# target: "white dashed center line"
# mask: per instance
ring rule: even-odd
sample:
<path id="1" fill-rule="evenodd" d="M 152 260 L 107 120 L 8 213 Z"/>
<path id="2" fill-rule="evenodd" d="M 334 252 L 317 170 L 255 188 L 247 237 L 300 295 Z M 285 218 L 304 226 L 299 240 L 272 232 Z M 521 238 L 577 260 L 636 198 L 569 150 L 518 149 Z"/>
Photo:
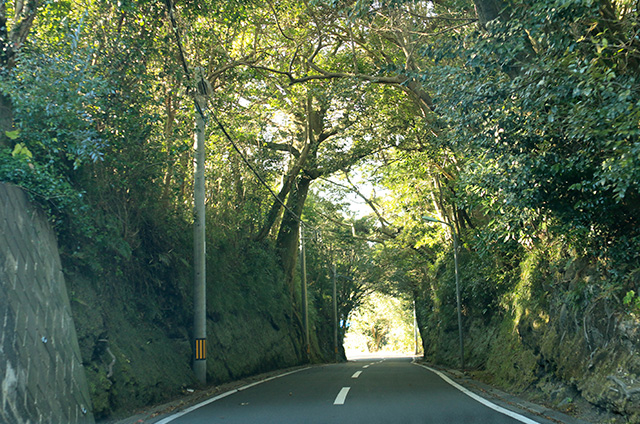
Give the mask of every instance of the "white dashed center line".
<path id="1" fill-rule="evenodd" d="M 334 405 L 343 405 L 345 402 L 348 393 L 350 389 L 350 387 L 343 387 L 338 394 L 334 401 Z"/>
<path id="2" fill-rule="evenodd" d="M 358 371 L 354 373 L 351 378 L 355 379 L 359 377 L 362 372 L 363 371 Z"/>

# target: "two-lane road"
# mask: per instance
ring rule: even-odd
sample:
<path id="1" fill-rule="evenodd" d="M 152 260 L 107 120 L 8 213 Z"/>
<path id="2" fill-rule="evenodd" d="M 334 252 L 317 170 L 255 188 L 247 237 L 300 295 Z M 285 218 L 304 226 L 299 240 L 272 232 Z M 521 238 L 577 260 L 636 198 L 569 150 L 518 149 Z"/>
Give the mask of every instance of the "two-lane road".
<path id="1" fill-rule="evenodd" d="M 478 423 L 507 424 L 544 422 L 530 419 L 512 413 L 513 418 L 490 408 L 465 394 L 429 370 L 411 363 L 411 358 L 357 360 L 341 364 L 313 367 L 231 392 L 207 404 L 196 407 L 181 415 L 166 418 L 158 423 L 167 424 L 259 423 L 263 424 L 314 423 L 430 423 Z"/>

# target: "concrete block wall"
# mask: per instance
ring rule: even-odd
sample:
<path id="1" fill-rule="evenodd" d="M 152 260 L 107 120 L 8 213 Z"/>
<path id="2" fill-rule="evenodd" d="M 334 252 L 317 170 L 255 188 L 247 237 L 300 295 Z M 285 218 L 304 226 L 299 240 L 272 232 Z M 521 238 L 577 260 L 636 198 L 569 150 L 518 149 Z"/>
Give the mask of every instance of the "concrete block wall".
<path id="1" fill-rule="evenodd" d="M 0 183 L 0 422 L 8 424 L 36 423 L 69 424 L 94 422 L 88 389 L 63 275 L 55 236 L 43 213 L 30 203 L 25 193 L 16 186 Z"/>

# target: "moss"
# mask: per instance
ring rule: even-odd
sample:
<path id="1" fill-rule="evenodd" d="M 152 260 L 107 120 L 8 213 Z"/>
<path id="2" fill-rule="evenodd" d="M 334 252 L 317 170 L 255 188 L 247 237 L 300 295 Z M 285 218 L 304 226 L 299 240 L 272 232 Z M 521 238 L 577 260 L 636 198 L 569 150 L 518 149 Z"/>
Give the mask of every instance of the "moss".
<path id="1" fill-rule="evenodd" d="M 94 366 L 85 367 L 85 371 L 87 378 L 89 387 L 89 391 L 93 405 L 93 411 L 96 418 L 99 419 L 109 415 L 112 407 L 111 392 L 112 382 L 107 378 L 105 370 L 101 370 Z"/>
<path id="2" fill-rule="evenodd" d="M 137 408 L 167 400 L 181 393 L 185 387 L 194 387 L 196 383 L 191 368 L 192 352 L 190 338 L 191 318 L 191 301 L 183 288 L 191 283 L 182 279 L 189 272 L 173 275 L 177 280 L 170 280 L 171 273 L 163 273 L 167 280 L 155 281 L 159 276 L 132 265 L 124 268 L 114 267 L 101 275 L 70 273 L 68 280 L 72 294 L 72 306 L 97 418 L 123 416 Z M 209 249 L 207 366 L 208 382 L 216 384 L 281 367 L 296 365 L 301 362 L 299 332 L 287 313 L 291 310 L 288 296 L 284 291 L 281 275 L 274 253 L 267 245 L 246 249 L 241 243 L 226 244 L 223 249 Z"/>
<path id="3" fill-rule="evenodd" d="M 506 388 L 514 392 L 522 392 L 535 383 L 537 379 L 539 355 L 535 355 L 532 351 L 523 346 L 517 333 L 513 328 L 513 320 L 506 318 L 501 324 L 500 329 L 490 347 L 489 358 L 486 364 L 486 370 L 493 375 L 493 382 L 502 388 Z"/>
<path id="4" fill-rule="evenodd" d="M 596 284 L 603 278 L 588 260 L 577 258 L 567 260 L 566 254 L 561 254 L 556 245 L 546 250 L 534 249 L 523 254 L 515 264 L 518 270 L 517 277 L 509 283 L 511 288 L 503 294 L 499 302 L 500 310 L 489 318 L 468 312 L 465 317 L 465 345 L 468 366 L 474 369 L 474 376 L 516 394 L 534 388 L 551 404 L 570 412 L 575 406 L 574 397 L 578 396 L 609 410 L 632 416 L 640 414 L 640 358 L 635 352 L 640 341 L 640 324 L 628 318 L 622 321 L 612 319 L 613 306 L 606 293 L 596 296 Z M 438 309 L 427 303 L 424 308 L 427 326 L 420 331 L 425 337 L 425 356 L 431 361 L 452 366 L 457 366 L 457 334 L 454 314 L 447 312 L 448 306 Z M 438 298 L 444 298 L 450 284 L 447 272 L 440 272 L 430 287 Z M 483 271 L 491 274 L 476 278 L 476 283 L 484 278 L 487 284 L 491 284 L 492 273 L 501 271 L 484 267 Z M 504 284 L 504 275 L 498 279 Z"/>

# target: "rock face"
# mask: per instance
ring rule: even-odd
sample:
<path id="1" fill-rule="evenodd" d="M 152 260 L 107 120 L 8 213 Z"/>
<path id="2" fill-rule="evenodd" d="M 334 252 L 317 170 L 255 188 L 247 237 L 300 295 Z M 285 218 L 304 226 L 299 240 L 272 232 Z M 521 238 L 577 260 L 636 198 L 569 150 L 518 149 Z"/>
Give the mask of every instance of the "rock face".
<path id="1" fill-rule="evenodd" d="M 162 248 L 175 251 L 173 255 L 165 257 L 147 246 L 133 252 L 134 258 L 126 261 L 107 251 L 101 253 L 101 271 L 67 265 L 65 271 L 72 296 L 71 303 L 96 419 L 118 418 L 146 405 L 163 402 L 199 386 L 191 369 L 192 356 L 191 333 L 193 314 L 191 299 L 192 285 L 190 257 L 192 248 L 189 238 L 174 241 L 171 245 L 161 244 Z M 299 364 L 304 358 L 301 342 L 302 338 L 290 298 L 283 285 L 283 274 L 268 246 L 257 246 L 253 243 L 237 240 L 233 242 L 209 242 L 207 252 L 207 384 L 216 384 L 275 369 Z"/>
<path id="2" fill-rule="evenodd" d="M 630 314 L 622 313 L 615 297 L 595 296 L 574 302 L 567 298 L 567 293 L 572 293 L 576 287 L 597 287 L 601 277 L 595 267 L 580 261 L 575 261 L 557 275 L 550 297 L 548 322 L 535 328 L 535 323 L 521 324 L 518 332 L 522 340 L 527 340 L 527 331 L 533 336 L 525 343 L 526 347 L 537 354 L 541 373 L 551 373 L 553 377 L 576 389 L 584 399 L 607 410 L 630 416 L 640 414 L 640 358 L 637 353 L 640 346 L 640 322 Z M 531 327 L 526 331 L 520 327 Z"/>
<path id="3" fill-rule="evenodd" d="M 555 261 L 534 252 L 523 260 L 512 284 L 500 300 L 500 312 L 488 316 L 475 313 L 479 308 L 467 299 L 464 321 L 467 362 L 469 369 L 475 370 L 492 383 L 515 392 L 524 392 L 534 387 L 544 394 L 549 402 L 562 408 L 576 395 L 602 408 L 637 420 L 640 415 L 640 320 L 634 314 L 625 312 L 619 297 L 603 290 L 607 286 L 604 274 L 594 265 L 583 259 L 562 257 Z M 435 307 L 426 301 L 421 328 L 427 358 L 455 367 L 458 362 L 454 316 Z"/>
<path id="4" fill-rule="evenodd" d="M 0 393 L 0 421 L 4 423 L 94 423 L 92 407 L 67 293 L 55 237 L 43 213 L 32 206 L 22 190 L 14 186 L 0 183 L 0 380 L 2 389 Z"/>
<path id="5" fill-rule="evenodd" d="M 572 336 L 565 336 L 562 340 L 562 334 L 570 334 L 567 329 L 553 327 L 545 332 L 541 354 L 555 365 L 556 373 L 562 380 L 575 386 L 585 399 L 608 410 L 629 416 L 640 414 L 640 359 L 638 355 L 639 341 L 637 337 L 638 323 L 626 316 L 610 320 L 608 338 L 604 336 L 599 340 L 592 335 L 599 330 L 589 328 L 587 324 L 579 330 L 585 330 L 582 334 L 574 332 Z"/>
<path id="6" fill-rule="evenodd" d="M 74 292 L 72 305 L 78 328 L 80 347 L 84 356 L 88 358 L 85 365 L 96 418 L 125 416 L 136 409 L 151 404 L 160 403 L 198 386 L 191 369 L 192 350 L 189 333 L 189 311 L 176 300 L 175 310 L 165 311 L 161 300 L 153 292 L 143 299 L 136 299 L 135 293 L 127 294 L 123 289 L 124 285 L 105 279 L 96 280 L 73 274 L 69 276 Z M 208 304 L 207 337 L 207 383 L 216 384 L 275 369 L 300 364 L 300 350 L 293 323 L 286 316 L 283 296 L 271 299 L 281 310 L 273 306 L 260 305 L 248 296 L 242 296 L 241 287 L 232 287 L 235 281 L 229 281 L 217 295 L 212 289 Z M 220 287 L 221 282 L 212 279 L 210 287 Z"/>

